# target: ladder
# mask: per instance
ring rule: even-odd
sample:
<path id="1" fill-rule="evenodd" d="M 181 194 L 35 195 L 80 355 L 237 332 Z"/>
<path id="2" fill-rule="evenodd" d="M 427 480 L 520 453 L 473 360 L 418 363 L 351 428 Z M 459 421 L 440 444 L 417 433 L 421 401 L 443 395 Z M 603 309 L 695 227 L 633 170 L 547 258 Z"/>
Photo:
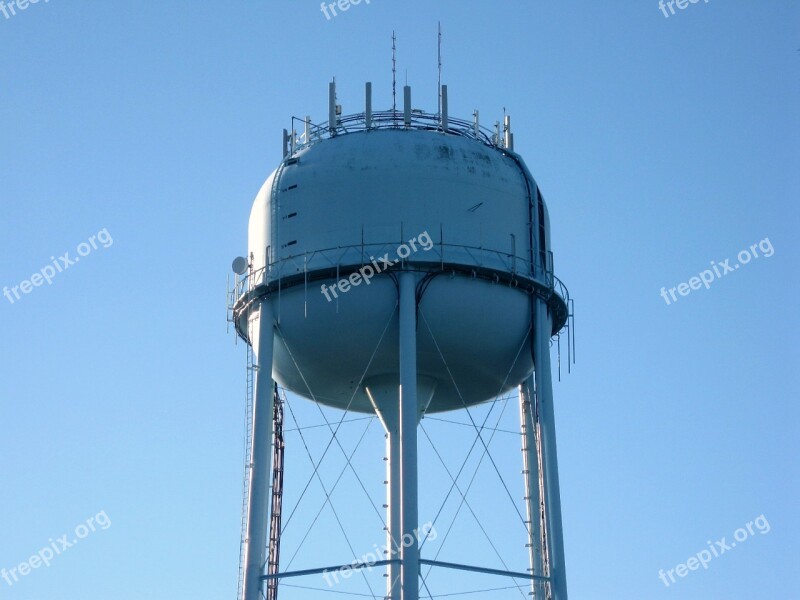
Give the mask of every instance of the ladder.
<path id="1" fill-rule="evenodd" d="M 268 556 L 267 571 L 269 575 L 276 575 L 279 570 L 279 562 L 280 550 L 284 463 L 284 451 L 285 447 L 283 433 L 284 411 L 284 401 L 279 392 L 277 384 L 275 383 L 273 428 L 274 434 L 272 487 L 272 502 L 270 515 L 269 552 Z M 278 590 L 278 579 L 273 578 L 268 580 L 266 600 L 277 600 Z"/>
<path id="2" fill-rule="evenodd" d="M 242 501 L 239 570 L 237 600 L 242 598 L 244 578 L 244 555 L 247 538 L 247 529 L 249 494 L 249 479 L 252 462 L 252 444 L 254 385 L 255 374 L 254 355 L 252 347 L 247 343 L 246 383 L 245 416 L 244 467 Z"/>

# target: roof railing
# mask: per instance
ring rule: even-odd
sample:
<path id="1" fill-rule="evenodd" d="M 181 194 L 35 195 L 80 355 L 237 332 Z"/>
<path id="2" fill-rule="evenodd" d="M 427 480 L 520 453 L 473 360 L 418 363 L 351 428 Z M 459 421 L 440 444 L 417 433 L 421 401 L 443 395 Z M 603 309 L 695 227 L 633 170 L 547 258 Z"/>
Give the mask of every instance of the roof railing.
<path id="1" fill-rule="evenodd" d="M 449 117 L 446 130 L 443 128 L 441 115 L 417 110 L 411 110 L 410 124 L 405 124 L 403 111 L 389 110 L 370 113 L 369 126 L 366 112 L 337 117 L 334 127 L 327 121 L 317 125 L 306 118 L 292 117 L 292 127 L 287 144 L 288 156 L 292 156 L 297 152 L 322 140 L 350 133 L 387 129 L 437 131 L 445 134 L 461 136 L 476 140 L 488 146 L 504 148 L 503 140 L 498 134 L 472 121 Z"/>

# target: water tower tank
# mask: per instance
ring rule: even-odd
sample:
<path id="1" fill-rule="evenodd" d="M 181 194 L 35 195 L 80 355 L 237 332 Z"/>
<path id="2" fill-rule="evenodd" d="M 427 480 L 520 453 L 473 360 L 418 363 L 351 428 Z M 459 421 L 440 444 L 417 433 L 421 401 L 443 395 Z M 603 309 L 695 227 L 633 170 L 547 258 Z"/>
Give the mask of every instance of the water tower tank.
<path id="1" fill-rule="evenodd" d="M 545 403 L 550 393 L 549 339 L 566 325 L 569 315 L 568 291 L 554 275 L 548 210 L 537 185 L 521 157 L 514 152 L 509 117 L 492 132 L 480 127 L 477 113 L 468 121 L 448 117 L 446 85 L 442 90 L 442 110 L 435 115 L 412 109 L 410 87 L 404 89 L 404 109 L 373 113 L 369 83 L 364 112 L 343 117 L 331 83 L 328 122 L 317 126 L 308 119 L 297 120 L 300 131 L 284 132 L 284 159 L 260 189 L 251 210 L 245 275 L 238 280 L 232 314 L 238 333 L 257 351 L 260 377 L 271 375 L 282 387 L 320 403 L 350 411 L 379 414 L 393 444 L 388 476 L 397 482 L 388 499 L 392 533 L 409 532 L 416 519 L 416 465 L 416 432 L 410 431 L 424 414 L 465 408 L 491 399 L 530 380 L 538 359 L 538 383 L 531 384 Z M 253 565 L 263 565 L 257 522 L 249 524 Z M 392 600 L 415 600 L 412 586 L 386 592 Z M 417 555 L 411 554 L 400 563 L 414 582 Z M 555 587 L 559 548 L 548 551 Z M 548 517 L 560 520 L 560 510 L 551 498 Z M 400 487 L 401 470 L 410 488 Z M 554 462 L 548 477 L 558 477 Z"/>
<path id="2" fill-rule="evenodd" d="M 448 120 L 447 133 L 435 125 L 435 117 L 412 113 L 409 126 L 396 113 L 372 115 L 370 127 L 362 120 L 339 119 L 339 129 L 309 126 L 308 141 L 295 148 L 265 182 L 254 202 L 249 223 L 249 251 L 257 285 L 278 291 L 271 299 L 281 330 L 276 339 L 273 372 L 278 382 L 296 393 L 333 406 L 371 413 L 375 411 L 364 391 L 372 382 L 399 380 L 396 328 L 389 328 L 379 347 L 377 343 L 397 303 L 395 272 L 400 269 L 413 270 L 418 286 L 418 375 L 433 392 L 426 412 L 445 411 L 488 400 L 519 385 L 532 371 L 530 293 L 543 293 L 554 312 L 553 334 L 563 326 L 567 313 L 564 294 L 554 293 L 547 207 L 521 158 L 472 123 Z M 334 285 L 354 273 L 371 274 L 365 265 L 382 275 L 355 278 L 344 293 Z M 385 257 L 396 263 L 386 269 Z"/>

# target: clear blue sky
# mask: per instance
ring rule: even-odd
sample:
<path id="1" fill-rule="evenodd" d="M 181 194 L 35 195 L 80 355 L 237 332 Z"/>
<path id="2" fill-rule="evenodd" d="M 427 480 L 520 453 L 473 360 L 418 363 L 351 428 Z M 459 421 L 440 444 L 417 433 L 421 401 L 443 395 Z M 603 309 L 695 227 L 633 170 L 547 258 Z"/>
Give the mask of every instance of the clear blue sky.
<path id="1" fill-rule="evenodd" d="M 469 118 L 476 107 L 488 125 L 507 110 L 513 115 L 516 143 L 549 202 L 557 272 L 576 299 L 578 365 L 555 388 L 569 587 L 575 600 L 797 599 L 798 517 L 798 201 L 800 197 L 800 5 L 791 0 L 709 0 L 663 16 L 656 0 L 605 2 L 446 2 L 371 0 L 327 21 L 315 0 L 265 2 L 84 2 L 49 0 L 0 19 L 0 286 L 16 286 L 94 235 L 97 249 L 13 303 L 0 296 L 0 568 L 10 569 L 103 510 L 111 522 L 10 586 L 0 578 L 0 599 L 28 600 L 233 598 L 237 589 L 245 348 L 225 330 L 225 285 L 231 259 L 246 249 L 246 225 L 252 198 L 280 158 L 281 132 L 293 114 L 325 121 L 327 83 L 335 74 L 346 113 L 360 111 L 364 80 L 374 82 L 377 107 L 391 106 L 390 35 L 397 30 L 400 80 L 413 84 L 415 105 L 436 111 L 436 20 L 445 27 L 444 80 L 450 85 L 451 115 Z M 486 460 L 468 499 L 512 569 L 526 567 L 519 520 Z M 380 521 L 351 473 L 346 473 L 333 498 L 359 556 L 381 541 Z M 350 449 L 370 424 L 355 460 L 375 503 L 382 504 L 383 440 L 378 423 L 348 423 L 343 444 Z M 675 566 L 763 514 L 771 526 L 667 588 L 657 572 Z M 327 508 L 291 568 L 332 564 L 352 559 Z M 674 287 L 768 237 L 774 251 L 667 305 L 659 290 Z M 497 566 L 497 560 L 465 508 L 438 558 Z M 421 433 L 423 521 L 433 517 L 446 491 L 446 475 Z M 519 439 L 500 431 L 490 447 L 519 507 L 522 493 Z M 471 441 L 466 427 L 432 421 L 424 423 L 451 468 L 459 466 Z M 286 504 L 296 500 L 311 471 L 300 437 L 290 432 Z M 288 561 L 322 502 L 315 483 L 288 529 L 283 552 Z M 433 595 L 508 583 L 434 574 Z M 323 423 L 317 408 L 298 401 L 292 404 L 302 425 Z M 497 427 L 517 428 L 515 400 L 508 401 Z M 327 438 L 322 427 L 304 434 L 317 457 Z M 283 599 L 345 597 L 286 588 Z M 322 473 L 331 486 L 342 466 L 336 451 Z M 333 589 L 367 594 L 363 579 Z M 517 598 L 519 593 L 498 591 L 475 598 Z M 325 587 L 321 578 L 291 583 Z"/>

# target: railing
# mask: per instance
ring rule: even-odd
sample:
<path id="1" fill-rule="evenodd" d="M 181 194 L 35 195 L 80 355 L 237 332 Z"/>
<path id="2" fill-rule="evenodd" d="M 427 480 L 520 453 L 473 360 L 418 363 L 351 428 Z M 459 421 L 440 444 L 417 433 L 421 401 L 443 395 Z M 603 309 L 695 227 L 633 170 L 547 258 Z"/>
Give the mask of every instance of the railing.
<path id="1" fill-rule="evenodd" d="M 553 273 L 552 253 L 541 259 L 532 267 L 529 259 L 504 252 L 479 247 L 451 244 L 435 243 L 428 251 L 421 250 L 405 259 L 399 259 L 395 266 L 415 266 L 431 271 L 437 263 L 442 271 L 452 270 L 455 266 L 470 267 L 506 273 L 517 279 L 532 281 L 541 288 L 549 290 L 560 298 L 567 309 L 571 305 L 567 287 Z M 397 243 L 380 244 L 362 244 L 329 248 L 289 256 L 242 276 L 237 276 L 229 293 L 229 316 L 234 319 L 234 306 L 247 294 L 260 286 L 292 277 L 302 276 L 308 278 L 310 274 L 318 272 L 333 272 L 346 274 L 350 271 L 372 263 L 371 258 L 386 255 L 396 259 Z"/>
<path id="2" fill-rule="evenodd" d="M 289 155 L 293 155 L 298 151 L 324 139 L 328 139 L 339 135 L 371 130 L 402 129 L 437 131 L 444 131 L 441 116 L 419 110 L 411 110 L 410 125 L 406 125 L 403 111 L 388 111 L 372 112 L 369 127 L 367 123 L 366 113 L 360 113 L 339 117 L 333 127 L 327 122 L 316 124 L 297 117 L 292 117 L 292 129 L 290 135 Z M 492 147 L 503 147 L 503 139 L 498 130 L 494 132 L 471 121 L 448 117 L 446 133 L 471 138 Z M 296 125 L 301 124 L 302 133 L 298 140 Z"/>

